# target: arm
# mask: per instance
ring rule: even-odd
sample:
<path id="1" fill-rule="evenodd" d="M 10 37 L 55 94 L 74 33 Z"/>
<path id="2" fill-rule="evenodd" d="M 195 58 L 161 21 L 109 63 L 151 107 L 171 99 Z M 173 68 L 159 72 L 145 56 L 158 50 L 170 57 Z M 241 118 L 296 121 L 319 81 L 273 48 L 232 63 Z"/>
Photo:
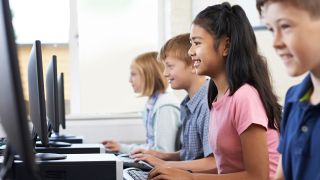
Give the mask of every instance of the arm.
<path id="1" fill-rule="evenodd" d="M 232 180 L 236 179 L 255 180 L 257 179 L 262 180 L 266 180 L 269 178 L 268 157 L 267 146 L 266 133 L 266 129 L 259 125 L 251 124 L 240 136 L 243 152 L 243 158 L 245 170 L 241 172 L 232 173 L 228 174 L 216 174 L 218 175 L 210 174 L 201 174 L 191 173 L 177 169 L 165 167 L 158 167 L 151 171 L 149 175 L 149 179 L 162 179 L 160 178 L 168 179 L 172 179 L 172 180 L 176 177 L 182 177 L 187 180 L 210 180 L 214 179 L 225 180 Z"/>
<path id="2" fill-rule="evenodd" d="M 176 168 L 184 170 L 191 170 L 192 172 L 201 173 L 216 173 L 216 165 L 215 160 L 212 154 L 207 157 L 201 158 L 201 159 L 186 161 L 169 161 L 164 163 L 164 166 L 169 167 Z"/>
<path id="3" fill-rule="evenodd" d="M 187 161 L 164 161 L 156 157 L 149 154 L 145 154 L 139 153 L 141 154 L 136 154 L 131 156 L 131 157 L 136 159 L 145 161 L 150 164 L 154 166 L 159 166 L 175 168 L 185 170 L 191 170 L 192 172 L 211 173 L 216 173 L 215 159 L 214 159 L 213 155 L 211 155 L 207 157 L 195 160 Z"/>
<path id="4" fill-rule="evenodd" d="M 161 151 L 170 152 L 174 152 L 175 150 L 175 143 L 178 129 L 181 123 L 180 122 L 180 113 L 179 109 L 173 106 L 169 105 L 164 105 L 166 106 L 162 106 L 155 112 L 154 127 L 154 137 L 155 143 L 153 148 L 152 146 L 152 149 Z"/>
<path id="5" fill-rule="evenodd" d="M 276 175 L 275 180 L 284 180 L 285 179 L 283 174 L 282 161 L 282 156 L 280 156 L 278 165 L 277 170 L 277 171 Z"/>
<path id="6" fill-rule="evenodd" d="M 163 152 L 155 150 L 138 149 L 134 150 L 130 153 L 133 158 L 138 158 L 138 155 L 145 154 L 151 155 L 162 160 L 169 161 L 179 161 L 180 159 L 180 153 L 179 151 L 170 153 Z"/>

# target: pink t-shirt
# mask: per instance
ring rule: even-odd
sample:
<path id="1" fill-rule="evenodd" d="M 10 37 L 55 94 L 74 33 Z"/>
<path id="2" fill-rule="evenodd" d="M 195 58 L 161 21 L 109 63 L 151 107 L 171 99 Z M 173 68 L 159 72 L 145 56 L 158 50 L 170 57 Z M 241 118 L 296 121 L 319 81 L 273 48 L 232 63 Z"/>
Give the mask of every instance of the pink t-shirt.
<path id="1" fill-rule="evenodd" d="M 270 171 L 269 176 L 274 178 L 279 158 L 279 153 L 277 152 L 277 148 L 279 141 L 279 135 L 277 131 L 268 128 L 268 119 L 264 108 L 262 102 L 256 89 L 252 86 L 245 84 L 236 91 L 232 96 L 228 96 L 229 91 L 217 101 L 213 102 L 210 117 L 211 119 L 209 129 L 209 141 L 215 157 L 219 174 L 223 174 L 244 171 L 244 165 L 242 155 L 240 136 L 252 123 L 257 124 L 266 128 L 269 157 L 269 169 Z"/>

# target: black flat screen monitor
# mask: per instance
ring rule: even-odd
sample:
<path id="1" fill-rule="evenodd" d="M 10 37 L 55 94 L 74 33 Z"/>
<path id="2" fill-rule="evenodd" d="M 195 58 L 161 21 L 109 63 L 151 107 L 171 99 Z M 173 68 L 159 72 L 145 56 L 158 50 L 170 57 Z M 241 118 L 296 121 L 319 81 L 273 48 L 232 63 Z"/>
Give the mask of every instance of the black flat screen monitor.
<path id="1" fill-rule="evenodd" d="M 15 151 L 20 157 L 25 165 L 24 166 L 28 171 L 35 175 L 37 174 L 37 166 L 35 160 L 26 113 L 22 88 L 19 68 L 17 56 L 16 45 L 14 39 L 14 33 L 12 25 L 12 18 L 8 0 L 1 0 L 0 5 L 0 76 L 1 80 L 0 91 L 0 117 L 3 128 L 6 133 L 8 142 L 3 164 L 1 168 L 1 179 L 6 179 L 7 173 L 12 168 L 13 156 Z M 6 160 L 12 161 L 10 163 Z"/>
<path id="2" fill-rule="evenodd" d="M 50 127 L 49 130 L 53 129 L 52 130 L 54 134 L 59 134 L 59 110 L 60 112 L 58 99 L 59 101 L 58 93 L 58 89 L 57 70 L 57 56 L 53 55 L 52 59 L 48 65 L 47 69 L 46 78 L 46 95 L 47 99 L 46 100 L 47 114 L 48 122 Z"/>
<path id="3" fill-rule="evenodd" d="M 64 87 L 64 73 L 60 73 L 59 77 L 58 78 L 58 94 L 59 100 L 58 98 L 59 110 L 59 122 L 64 130 L 65 128 L 66 130 L 66 126 L 65 109 L 65 104 Z"/>
<path id="4" fill-rule="evenodd" d="M 42 59 L 41 42 L 37 40 L 33 45 L 30 54 L 28 68 L 28 77 L 29 89 L 30 117 L 32 121 L 34 128 L 33 139 L 36 139 L 38 134 L 41 141 L 44 146 L 49 146 L 48 133 L 48 129 L 46 117 L 45 95 L 44 93 Z"/>

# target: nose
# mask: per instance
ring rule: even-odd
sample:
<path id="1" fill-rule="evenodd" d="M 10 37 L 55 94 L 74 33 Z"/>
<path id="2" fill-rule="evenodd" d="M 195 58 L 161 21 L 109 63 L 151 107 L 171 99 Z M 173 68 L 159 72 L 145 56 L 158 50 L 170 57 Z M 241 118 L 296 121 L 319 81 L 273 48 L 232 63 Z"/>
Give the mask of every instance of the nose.
<path id="1" fill-rule="evenodd" d="M 273 41 L 273 47 L 276 49 L 280 49 L 284 47 L 285 45 L 282 39 L 282 35 L 281 32 L 277 31 L 278 32 L 274 32 Z"/>
<path id="2" fill-rule="evenodd" d="M 193 45 L 192 44 L 188 51 L 188 55 L 191 57 L 195 56 L 195 53 Z"/>
<path id="3" fill-rule="evenodd" d="M 169 75 L 169 74 L 166 67 L 165 66 L 163 73 L 164 77 L 168 77 Z"/>

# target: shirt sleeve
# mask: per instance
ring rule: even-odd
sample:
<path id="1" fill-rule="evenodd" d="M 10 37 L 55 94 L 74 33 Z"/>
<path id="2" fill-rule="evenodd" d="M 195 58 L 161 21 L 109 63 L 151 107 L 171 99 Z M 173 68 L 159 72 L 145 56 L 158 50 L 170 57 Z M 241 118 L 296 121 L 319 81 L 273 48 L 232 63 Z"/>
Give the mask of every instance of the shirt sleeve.
<path id="1" fill-rule="evenodd" d="M 151 149 L 167 152 L 172 152 L 176 151 L 175 146 L 177 135 L 178 130 L 181 125 L 180 118 L 180 113 L 179 108 L 170 105 L 166 105 L 161 107 L 160 107 L 155 114 L 154 125 L 154 139 L 155 137 L 154 145 Z"/>
<path id="2" fill-rule="evenodd" d="M 209 108 L 206 102 L 203 101 L 200 108 L 201 108 L 200 111 L 199 118 L 196 120 L 200 123 L 198 125 L 200 137 L 201 138 L 204 155 L 204 157 L 206 157 L 213 153 L 212 152 L 211 148 L 209 144 L 209 140 L 208 136 L 209 132 L 209 127 L 210 117 Z"/>
<path id="3" fill-rule="evenodd" d="M 267 131 L 268 125 L 268 119 L 263 105 L 257 90 L 250 86 L 242 86 L 234 95 L 235 101 L 235 117 L 233 123 L 233 124 L 237 131 L 239 135 L 243 133 L 251 124 L 255 124 L 260 125 L 266 129 Z"/>

